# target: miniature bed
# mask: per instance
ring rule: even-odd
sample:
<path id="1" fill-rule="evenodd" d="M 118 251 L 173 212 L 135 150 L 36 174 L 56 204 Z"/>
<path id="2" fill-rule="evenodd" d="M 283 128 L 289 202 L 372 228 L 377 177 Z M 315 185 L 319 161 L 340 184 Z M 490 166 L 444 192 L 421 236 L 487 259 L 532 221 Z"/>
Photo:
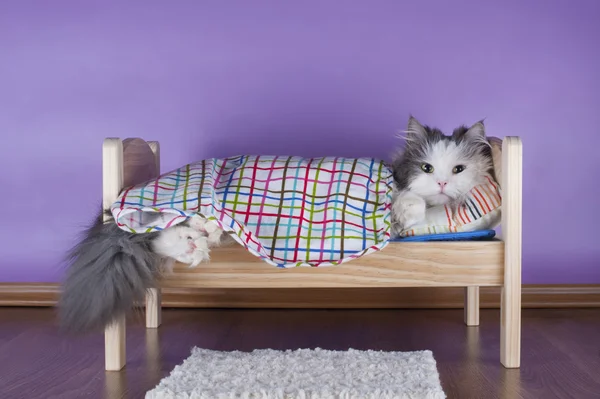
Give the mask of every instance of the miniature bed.
<path id="1" fill-rule="evenodd" d="M 290 288 L 425 287 L 465 287 L 465 304 L 464 321 L 469 326 L 479 326 L 479 286 L 502 286 L 500 361 L 507 368 L 518 368 L 520 364 L 521 280 L 521 201 L 522 147 L 519 137 L 506 137 L 502 141 L 494 139 L 501 149 L 500 167 L 496 167 L 497 179 L 501 182 L 503 207 L 501 219 L 502 239 L 474 241 L 391 242 L 383 248 L 346 263 L 324 268 L 308 267 L 280 268 L 272 267 L 240 245 L 231 245 L 211 250 L 211 261 L 193 269 L 179 263 L 173 264 L 173 274 L 165 276 L 160 287 L 198 288 Z M 160 176 L 160 148 L 158 142 L 147 142 L 138 138 L 125 139 L 107 138 L 103 146 L 103 207 L 108 210 L 125 188 Z M 105 370 L 121 370 L 125 364 L 125 317 L 121 316 L 105 329 Z M 161 293 L 159 289 L 149 289 L 146 300 L 146 328 L 157 328 L 161 323 Z"/>

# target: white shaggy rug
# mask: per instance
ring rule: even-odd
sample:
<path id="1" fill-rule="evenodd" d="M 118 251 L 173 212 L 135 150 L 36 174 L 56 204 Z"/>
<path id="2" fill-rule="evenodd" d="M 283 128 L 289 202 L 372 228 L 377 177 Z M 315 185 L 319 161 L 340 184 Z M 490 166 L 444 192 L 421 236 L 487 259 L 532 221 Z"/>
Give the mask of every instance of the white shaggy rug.
<path id="1" fill-rule="evenodd" d="M 193 348 L 191 356 L 178 366 L 152 390 L 146 394 L 146 399 L 219 399 L 232 398 L 261 399 L 325 399 L 345 399 L 356 398 L 375 399 L 400 398 L 404 399 L 445 398 L 434 358 L 431 351 L 401 352 L 361 351 L 356 350 L 336 351 L 303 349 L 292 351 L 258 350 L 251 352 L 224 352 Z"/>

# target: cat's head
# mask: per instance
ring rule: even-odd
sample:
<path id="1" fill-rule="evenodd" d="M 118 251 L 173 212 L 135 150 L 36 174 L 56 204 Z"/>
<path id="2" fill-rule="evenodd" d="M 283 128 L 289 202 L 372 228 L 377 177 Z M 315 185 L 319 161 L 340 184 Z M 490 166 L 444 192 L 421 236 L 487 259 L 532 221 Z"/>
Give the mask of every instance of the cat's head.
<path id="1" fill-rule="evenodd" d="M 407 189 L 424 198 L 429 205 L 437 205 L 461 200 L 473 187 L 484 182 L 486 176 L 490 176 L 493 167 L 491 149 L 486 137 L 484 125 L 482 121 L 476 123 L 469 128 L 462 126 L 455 129 L 451 136 L 446 136 L 438 129 L 422 125 L 411 115 L 406 133 L 406 145 L 403 152 L 397 156 L 393 163 L 394 178 L 398 187 L 403 190 Z"/>

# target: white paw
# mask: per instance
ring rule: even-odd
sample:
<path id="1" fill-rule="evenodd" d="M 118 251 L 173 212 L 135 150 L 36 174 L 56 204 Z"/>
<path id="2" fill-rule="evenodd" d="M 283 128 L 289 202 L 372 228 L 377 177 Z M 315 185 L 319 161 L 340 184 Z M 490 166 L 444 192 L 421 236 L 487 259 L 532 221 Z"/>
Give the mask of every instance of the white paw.
<path id="1" fill-rule="evenodd" d="M 424 199 L 409 192 L 407 192 L 397 196 L 394 200 L 392 207 L 393 232 L 396 231 L 401 231 L 425 220 L 426 216 L 426 203 Z"/>
<path id="2" fill-rule="evenodd" d="M 212 221 L 208 221 L 200 216 L 192 216 L 189 220 L 189 227 L 197 231 L 198 231 L 208 238 L 209 245 L 214 246 L 220 244 L 224 231 L 219 227 L 217 223 Z"/>
<path id="3" fill-rule="evenodd" d="M 423 199 L 419 198 L 405 200 L 402 205 L 404 209 L 402 223 L 406 229 L 424 220 L 426 215 L 426 203 Z"/>
<path id="4" fill-rule="evenodd" d="M 200 232 L 190 227 L 184 226 L 174 226 L 161 232 L 153 244 L 154 251 L 159 254 L 176 260 L 182 263 L 190 264 L 192 267 L 196 266 L 201 262 L 209 259 L 208 239 Z"/>
<path id="5" fill-rule="evenodd" d="M 181 254 L 175 259 L 178 261 L 189 265 L 189 267 L 195 267 L 202 262 L 210 260 L 208 245 L 208 241 L 206 237 L 202 236 L 195 239 L 190 239 L 188 242 L 188 249 L 185 254 Z"/>
<path id="6" fill-rule="evenodd" d="M 200 232 L 204 235 L 209 236 L 209 243 L 219 243 L 223 230 L 219 227 L 217 223 L 213 221 L 209 221 L 199 216 L 192 216 L 189 220 L 189 226 L 195 230 Z"/>

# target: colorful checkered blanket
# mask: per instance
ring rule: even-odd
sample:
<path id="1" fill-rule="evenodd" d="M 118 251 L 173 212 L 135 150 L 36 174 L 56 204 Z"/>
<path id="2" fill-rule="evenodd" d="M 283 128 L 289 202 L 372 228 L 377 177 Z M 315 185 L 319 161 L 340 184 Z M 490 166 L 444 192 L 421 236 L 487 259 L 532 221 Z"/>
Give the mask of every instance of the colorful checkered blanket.
<path id="1" fill-rule="evenodd" d="M 267 156 L 239 156 L 223 159 L 211 159 L 187 165 L 151 181 L 125 189 L 110 209 L 121 228 L 136 233 L 156 231 L 175 225 L 196 214 L 214 221 L 253 254 L 277 267 L 318 266 L 339 264 L 382 249 L 390 240 L 390 215 L 393 174 L 383 161 L 367 158 L 354 159 L 335 157 L 311 158 Z"/>

